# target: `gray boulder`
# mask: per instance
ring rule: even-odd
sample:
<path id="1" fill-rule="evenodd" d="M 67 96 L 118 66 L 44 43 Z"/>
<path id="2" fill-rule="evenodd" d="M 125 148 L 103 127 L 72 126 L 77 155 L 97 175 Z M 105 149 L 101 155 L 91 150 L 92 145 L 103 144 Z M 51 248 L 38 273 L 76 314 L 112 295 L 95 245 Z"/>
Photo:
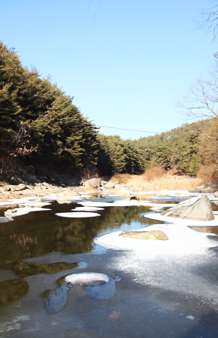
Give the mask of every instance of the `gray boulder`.
<path id="1" fill-rule="evenodd" d="M 214 180 L 209 182 L 204 185 L 205 186 L 193 188 L 188 191 L 191 193 L 213 193 L 217 191 L 218 191 L 218 179 L 216 179 Z"/>
<path id="2" fill-rule="evenodd" d="M 165 215 L 164 216 L 177 218 L 194 220 L 201 221 L 207 221 L 214 220 L 214 215 L 212 211 L 211 204 L 207 195 L 200 195 L 200 196 L 192 198 L 182 202 L 175 206 L 161 213 L 161 215 Z"/>

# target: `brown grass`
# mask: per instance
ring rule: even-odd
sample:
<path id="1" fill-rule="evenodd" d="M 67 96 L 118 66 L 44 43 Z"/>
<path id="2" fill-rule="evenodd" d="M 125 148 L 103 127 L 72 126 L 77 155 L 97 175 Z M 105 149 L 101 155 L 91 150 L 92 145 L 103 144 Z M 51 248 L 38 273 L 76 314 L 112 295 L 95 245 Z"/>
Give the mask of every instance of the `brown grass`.
<path id="1" fill-rule="evenodd" d="M 114 180 L 117 180 L 116 184 L 121 184 L 126 185 L 132 188 L 134 188 L 147 189 L 148 191 L 167 190 L 187 190 L 203 185 L 203 182 L 201 178 L 195 178 L 187 179 L 189 178 L 184 176 L 182 177 L 177 177 L 169 175 L 165 173 L 163 176 L 154 178 L 152 180 L 151 178 L 147 179 L 145 174 L 141 175 L 131 175 L 123 174 L 126 175 L 121 178 L 122 174 L 119 174 L 119 182 L 124 182 L 122 183 L 118 183 L 117 176 L 117 175 L 111 179 L 111 182 L 114 182 Z"/>
<path id="2" fill-rule="evenodd" d="M 110 180 L 111 183 L 118 184 L 123 184 L 125 185 L 133 176 L 137 176 L 136 175 L 124 174 L 115 174 Z"/>
<path id="3" fill-rule="evenodd" d="M 145 180 L 150 181 L 151 181 L 157 178 L 163 177 L 166 173 L 164 169 L 160 167 L 156 166 L 155 167 L 151 167 L 145 171 L 145 173 L 143 175 L 145 179 Z"/>
<path id="4" fill-rule="evenodd" d="M 209 166 L 202 166 L 199 171 L 197 175 L 197 178 L 201 179 L 203 182 L 205 184 L 215 179 L 218 179 L 218 169 L 217 165 L 213 164 Z"/>

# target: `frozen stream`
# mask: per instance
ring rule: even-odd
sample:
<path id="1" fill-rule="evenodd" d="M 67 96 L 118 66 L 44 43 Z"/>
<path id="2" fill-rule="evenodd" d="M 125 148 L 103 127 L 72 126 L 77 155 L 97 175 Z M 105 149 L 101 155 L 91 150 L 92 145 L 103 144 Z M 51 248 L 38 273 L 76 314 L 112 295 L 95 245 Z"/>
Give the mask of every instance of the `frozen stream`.
<path id="1" fill-rule="evenodd" d="M 162 251 L 157 248 L 152 255 L 150 250 L 126 250 L 113 241 L 108 244 L 109 234 L 120 231 L 164 226 L 162 221 L 155 220 L 155 209 L 165 204 L 152 204 L 153 219 L 139 216 L 152 211 L 147 205 L 138 205 L 117 201 L 117 206 L 105 206 L 102 200 L 98 206 L 91 201 L 83 201 L 82 204 L 73 203 L 60 205 L 56 202 L 44 207 L 49 210 L 41 212 L 35 211 L 15 217 L 13 221 L 0 224 L 0 300 L 0 338 L 14 337 L 31 338 L 35 337 L 96 338 L 118 337 L 127 338 L 137 337 L 142 338 L 194 337 L 203 338 L 218 337 L 218 242 L 215 235 L 200 233 L 187 227 L 188 231 L 201 237 L 202 250 L 195 244 L 195 237 L 187 239 L 188 233 L 181 237 L 179 254 L 174 254 L 176 248 L 172 245 L 173 252 Z M 66 217 L 66 214 L 86 212 L 82 207 L 87 207 L 87 212 L 96 213 L 101 216 L 88 218 Z M 175 199 L 175 196 L 169 196 L 165 202 Z M 173 223 L 167 231 L 174 230 Z M 216 231 L 216 220 L 212 226 Z M 102 242 L 106 237 L 107 246 Z M 60 217 L 63 212 L 65 217 Z"/>

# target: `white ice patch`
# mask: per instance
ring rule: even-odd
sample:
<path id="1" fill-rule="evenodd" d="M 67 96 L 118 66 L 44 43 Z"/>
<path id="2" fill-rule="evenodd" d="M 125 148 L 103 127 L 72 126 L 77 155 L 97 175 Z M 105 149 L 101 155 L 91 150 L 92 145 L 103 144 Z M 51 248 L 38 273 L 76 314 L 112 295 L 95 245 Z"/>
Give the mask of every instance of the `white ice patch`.
<path id="1" fill-rule="evenodd" d="M 101 215 L 97 213 L 85 212 L 68 212 L 64 213 L 58 213 L 54 214 L 60 217 L 73 218 L 85 218 L 96 217 L 101 216 Z"/>
<path id="2" fill-rule="evenodd" d="M 21 328 L 21 324 L 19 322 L 30 320 L 30 317 L 28 316 L 18 316 L 10 322 L 6 322 L 0 323 L 0 333 L 9 332 L 7 331 L 17 330 Z"/>
<path id="3" fill-rule="evenodd" d="M 11 209 L 8 209 L 10 210 L 4 212 L 5 216 L 10 217 L 20 216 L 25 215 L 31 212 L 42 211 L 48 211 L 52 209 L 41 208 L 31 207 L 27 207 L 25 208 L 18 208 L 14 209 L 16 210 L 15 212 L 11 212 Z"/>
<path id="4" fill-rule="evenodd" d="M 130 200 L 116 200 L 118 201 L 110 202 L 100 202 L 88 201 L 80 202 L 78 203 L 86 207 L 118 207 L 135 206 L 144 206 L 151 205 L 151 202 L 146 201 Z M 170 206 L 172 206 L 171 204 Z"/>
<path id="5" fill-rule="evenodd" d="M 35 202 L 37 203 L 31 202 L 27 202 L 25 203 L 21 203 L 18 205 L 25 207 L 41 207 L 51 205 L 51 203 L 41 202 Z"/>
<path id="6" fill-rule="evenodd" d="M 88 207 L 82 206 L 84 207 L 77 207 L 74 209 L 70 209 L 73 211 L 77 211 L 75 212 L 80 211 L 95 211 L 104 210 L 104 208 L 96 207 Z"/>
<path id="7" fill-rule="evenodd" d="M 153 212 L 149 213 L 141 214 L 141 217 L 147 218 L 155 220 L 162 221 L 166 223 L 176 224 L 177 225 L 179 224 L 185 226 L 218 226 L 218 214 L 217 216 L 214 212 L 215 219 L 210 221 L 201 221 L 184 219 L 180 218 L 169 217 L 156 213 L 151 213 Z"/>
<path id="8" fill-rule="evenodd" d="M 88 201 L 84 202 L 80 202 L 78 203 L 86 207 L 108 207 L 117 206 L 114 203 L 110 202 L 99 202 Z"/>
<path id="9" fill-rule="evenodd" d="M 84 199 L 82 196 L 68 196 L 62 195 L 64 196 L 58 197 L 57 196 L 56 201 L 66 200 L 74 202 L 76 202 L 80 201 Z"/>
<path id="10" fill-rule="evenodd" d="M 194 317 L 191 315 L 185 317 L 188 319 L 193 320 L 194 320 Z"/>
<path id="11" fill-rule="evenodd" d="M 154 211 L 159 212 L 163 210 L 163 207 L 161 206 L 156 206 L 149 208 Z"/>
<path id="12" fill-rule="evenodd" d="M 163 255 L 150 257 L 144 251 L 124 251 L 111 260 L 111 266 L 120 273 L 122 272 L 132 276 L 135 283 L 174 292 L 178 292 L 179 294 L 190 295 L 207 301 L 212 305 L 218 306 L 218 287 L 217 283 L 211 284 L 210 276 L 208 278 L 203 274 L 198 273 L 206 266 L 211 265 L 217 266 L 217 255 L 209 252 L 202 254 L 203 255 L 188 254 L 182 257 L 178 256 L 165 256 Z"/>
<path id="13" fill-rule="evenodd" d="M 96 281 L 101 281 L 106 283 L 109 282 L 109 279 L 107 275 L 100 273 L 89 273 L 86 272 L 82 273 L 76 273 L 69 275 L 65 277 L 65 281 L 66 283 L 77 284 L 90 284 Z"/>
<path id="14" fill-rule="evenodd" d="M 128 238 L 119 235 L 122 231 L 114 232 L 95 238 L 94 242 L 98 245 L 102 246 L 107 249 L 118 250 L 131 250 L 142 251 L 146 253 L 146 257 L 153 257 L 161 255 L 184 255 L 194 253 L 203 253 L 208 248 L 218 246 L 218 242 L 215 241 L 208 237 L 209 233 L 201 233 L 194 230 L 180 223 L 178 224 L 156 224 L 149 226 L 145 228 L 141 228 L 134 231 L 146 231 L 161 230 L 165 233 L 169 240 L 148 240 Z M 215 234 L 210 234 L 211 236 L 215 236 Z M 162 216 L 166 219 L 168 217 Z"/>

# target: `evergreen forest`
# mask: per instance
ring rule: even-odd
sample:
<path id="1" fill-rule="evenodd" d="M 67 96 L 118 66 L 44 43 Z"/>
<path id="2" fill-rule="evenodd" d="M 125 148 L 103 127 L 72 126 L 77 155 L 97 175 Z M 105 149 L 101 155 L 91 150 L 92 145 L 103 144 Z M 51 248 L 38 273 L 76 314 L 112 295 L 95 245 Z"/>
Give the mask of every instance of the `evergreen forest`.
<path id="1" fill-rule="evenodd" d="M 100 134 L 99 129 L 90 121 L 81 114 L 79 110 L 73 103 L 73 97 L 68 96 L 47 78 L 42 78 L 35 68 L 29 69 L 23 66 L 15 50 L 9 48 L 0 41 L 0 180 L 6 179 L 13 176 L 14 171 L 19 171 L 21 167 L 26 173 L 39 174 L 44 170 L 70 174 L 79 177 L 87 170 L 93 173 L 97 173 L 103 176 L 118 173 L 140 174 L 150 167 L 155 166 L 161 166 L 164 170 L 179 174 L 196 175 L 200 167 L 205 160 L 202 135 L 208 132 L 208 120 L 183 125 L 176 129 L 153 136 L 145 137 L 135 140 L 123 140 L 118 136 L 107 136 Z M 208 164 L 213 157 L 212 153 L 210 158 Z"/>

